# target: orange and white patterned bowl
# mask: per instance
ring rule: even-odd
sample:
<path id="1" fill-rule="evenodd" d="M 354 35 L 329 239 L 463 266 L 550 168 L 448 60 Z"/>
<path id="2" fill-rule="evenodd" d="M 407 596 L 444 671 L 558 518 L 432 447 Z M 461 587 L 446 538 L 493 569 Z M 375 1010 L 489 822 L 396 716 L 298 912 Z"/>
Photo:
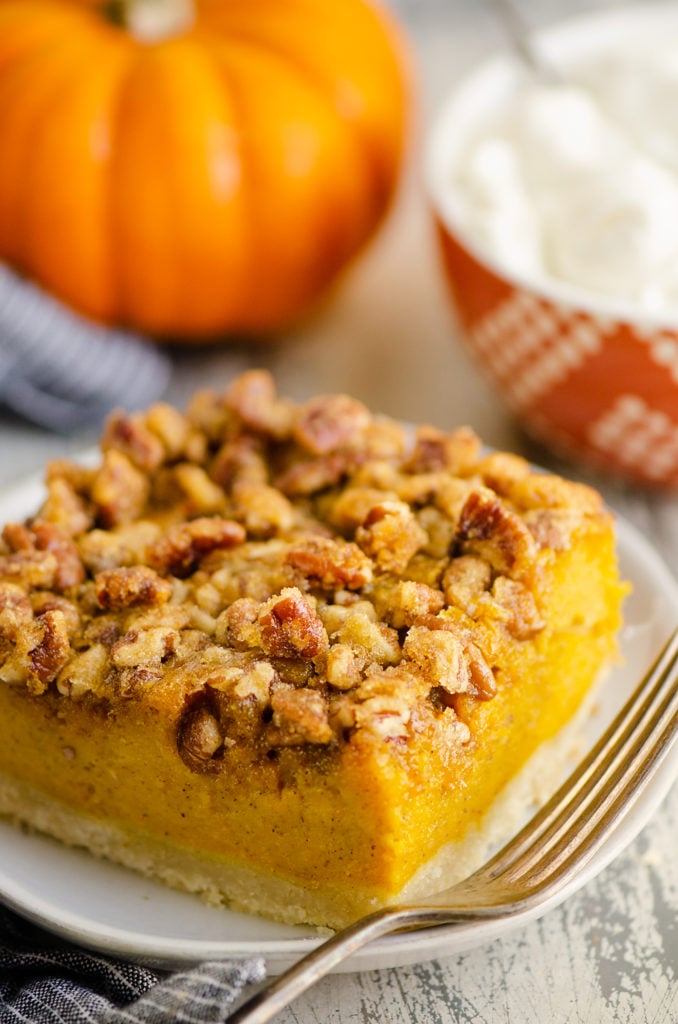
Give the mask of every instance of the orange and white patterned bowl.
<path id="1" fill-rule="evenodd" d="M 554 449 L 647 486 L 678 487 L 678 323 L 654 322 L 629 303 L 611 301 L 545 278 L 535 282 L 509 272 L 476 246 L 467 233 L 451 185 L 451 169 L 470 133 L 498 110 L 523 73 L 512 58 L 502 57 L 485 63 L 455 90 L 432 131 L 427 156 L 426 180 L 437 228 L 445 273 L 468 347 L 508 405 L 530 433 Z M 678 31 L 678 4 L 652 4 L 580 18 L 539 37 L 544 51 L 564 61 L 590 56 L 601 47 L 661 24 Z"/>

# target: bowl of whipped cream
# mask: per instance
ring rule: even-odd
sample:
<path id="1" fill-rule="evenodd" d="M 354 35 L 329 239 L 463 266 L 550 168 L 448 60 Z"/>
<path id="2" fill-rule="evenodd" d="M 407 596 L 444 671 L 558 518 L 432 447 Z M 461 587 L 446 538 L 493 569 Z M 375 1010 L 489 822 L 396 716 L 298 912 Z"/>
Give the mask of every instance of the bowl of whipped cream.
<path id="1" fill-rule="evenodd" d="M 678 487 L 678 3 L 649 3 L 574 18 L 534 37 L 534 45 L 545 71 L 535 72 L 509 51 L 489 59 L 453 89 L 432 128 L 426 155 L 426 185 L 435 218 L 447 281 L 469 348 L 528 431 L 556 450 L 643 484 Z"/>

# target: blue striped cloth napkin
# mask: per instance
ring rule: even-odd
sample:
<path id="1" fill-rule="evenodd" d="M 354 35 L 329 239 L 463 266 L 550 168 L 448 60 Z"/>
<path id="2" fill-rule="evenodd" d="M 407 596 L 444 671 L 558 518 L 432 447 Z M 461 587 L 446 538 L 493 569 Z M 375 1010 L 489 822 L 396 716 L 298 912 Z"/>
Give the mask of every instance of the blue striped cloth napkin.
<path id="1" fill-rule="evenodd" d="M 6 909 L 0 908 L 0 1024 L 163 1024 L 214 1024 L 225 1021 L 234 1004 L 247 987 L 264 979 L 264 962 L 259 959 L 205 962 L 191 969 L 170 974 L 92 953 L 51 936 Z"/>
<path id="2" fill-rule="evenodd" d="M 4 266 L 0 265 L 0 406 L 50 430 L 66 432 L 100 422 L 115 406 L 131 410 L 143 408 L 163 395 L 170 377 L 171 365 L 169 357 L 148 341 L 127 332 L 107 328 L 89 321 Z"/>

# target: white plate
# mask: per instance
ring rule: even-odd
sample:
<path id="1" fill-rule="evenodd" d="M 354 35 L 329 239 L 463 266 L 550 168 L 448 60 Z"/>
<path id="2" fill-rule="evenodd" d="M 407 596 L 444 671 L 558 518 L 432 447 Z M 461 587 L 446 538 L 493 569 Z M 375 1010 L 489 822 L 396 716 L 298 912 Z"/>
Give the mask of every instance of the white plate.
<path id="1" fill-rule="evenodd" d="M 0 822 L 0 897 L 9 906 L 53 932 L 98 951 L 165 967 L 179 967 L 207 959 L 264 956 L 271 974 L 279 971 L 320 942 L 313 929 L 282 925 L 246 915 L 207 907 L 196 897 L 174 891 L 122 869 L 42 837 L 24 833 L 5 822 Z M 662 561 L 639 533 L 623 520 L 617 525 L 622 574 L 633 583 L 633 592 L 627 603 L 622 642 L 624 665 L 608 675 L 599 694 L 599 707 L 587 738 L 592 743 L 633 689 L 634 684 L 675 625 L 678 587 Z M 457 925 L 392 936 L 375 942 L 338 969 L 348 971 L 396 966 L 461 952 L 491 940 L 538 915 L 529 911 L 506 921 Z M 641 831 L 678 774 L 678 749 L 653 780 L 642 801 L 578 878 L 549 905 L 561 902 L 603 869 Z M 39 482 L 33 479 L 0 498 L 0 522 L 23 518 L 38 506 L 42 494 Z"/>

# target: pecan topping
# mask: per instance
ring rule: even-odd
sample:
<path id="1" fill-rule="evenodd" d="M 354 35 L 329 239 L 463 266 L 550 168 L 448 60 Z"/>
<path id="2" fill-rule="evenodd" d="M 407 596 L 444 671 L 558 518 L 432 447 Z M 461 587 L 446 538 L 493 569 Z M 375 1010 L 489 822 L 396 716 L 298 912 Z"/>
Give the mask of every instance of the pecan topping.
<path id="1" fill-rule="evenodd" d="M 531 638 L 544 628 L 544 623 L 540 616 L 532 593 L 523 584 L 500 575 L 495 581 L 492 588 L 492 595 L 497 604 L 507 612 L 506 627 L 515 638 L 521 640 Z"/>
<path id="2" fill-rule="evenodd" d="M 309 689 L 296 689 L 290 686 L 280 686 L 273 694 L 271 704 L 273 711 L 272 728 L 268 731 L 267 739 L 273 746 L 295 746 L 305 744 L 327 745 L 333 738 L 333 732 L 329 722 L 327 707 L 321 694 Z"/>
<path id="3" fill-rule="evenodd" d="M 346 473 L 350 464 L 349 458 L 344 453 L 332 453 L 326 456 L 311 460 L 297 462 L 279 476 L 275 482 L 277 488 L 290 497 L 314 494 L 338 483 Z"/>
<path id="4" fill-rule="evenodd" d="M 468 497 L 462 509 L 458 529 L 458 538 L 464 550 L 482 557 L 498 572 L 510 575 L 514 572 L 520 573 L 533 567 L 536 557 L 536 545 L 529 531 L 517 514 L 505 506 L 493 492 L 474 491 Z"/>
<path id="5" fill-rule="evenodd" d="M 356 544 L 322 537 L 311 537 L 304 541 L 303 546 L 292 548 L 286 558 L 286 562 L 315 585 L 328 590 L 334 590 L 342 587 L 357 590 L 371 582 L 373 576 L 372 563 Z"/>
<path id="6" fill-rule="evenodd" d="M 297 587 L 286 588 L 263 605 L 258 616 L 262 649 L 270 656 L 284 658 L 300 658 L 304 660 L 311 660 L 326 650 L 328 645 L 328 636 L 322 621 L 307 597 Z"/>
<path id="7" fill-rule="evenodd" d="M 101 467 L 95 475 L 91 485 L 90 494 L 102 525 L 107 528 L 131 521 L 140 515 L 146 504 L 150 489 L 148 478 L 145 473 L 136 468 L 127 456 L 114 448 L 105 452 Z"/>
<path id="8" fill-rule="evenodd" d="M 164 536 L 150 546 L 147 554 L 150 565 L 162 574 L 171 574 L 181 578 L 190 575 L 195 569 L 203 557 L 216 549 L 228 549 L 244 542 L 246 536 L 244 528 L 238 523 L 215 516 L 199 518 L 171 528 Z"/>
<path id="9" fill-rule="evenodd" d="M 118 410 L 110 415 L 106 424 L 101 442 L 102 451 L 114 449 L 122 453 L 138 468 L 145 472 L 149 472 L 158 468 L 164 460 L 165 453 L 161 441 L 148 427 L 141 414 L 131 414 Z"/>
<path id="10" fill-rule="evenodd" d="M 242 374 L 231 386 L 226 396 L 225 401 L 228 408 L 237 414 L 246 425 L 257 432 L 279 439 L 289 436 L 293 426 L 294 410 L 291 403 L 277 398 L 275 384 L 269 372 L 262 370 L 254 370 Z"/>
<path id="11" fill-rule="evenodd" d="M 414 554 L 427 543 L 428 536 L 419 524 L 409 506 L 405 502 L 385 501 L 370 508 L 362 526 L 356 532 L 356 541 L 361 547 L 376 563 L 381 570 L 398 573 L 403 571 Z"/>
<path id="12" fill-rule="evenodd" d="M 295 437 L 299 444 L 314 455 L 325 455 L 339 448 L 368 425 L 371 416 L 363 404 L 349 396 L 341 395 L 320 396 L 308 402 L 302 407 L 295 429 Z"/>
<path id="13" fill-rule="evenodd" d="M 180 724 L 177 737 L 177 745 L 181 758 L 191 770 L 204 773 L 217 772 L 219 765 L 214 756 L 223 748 L 224 739 L 219 722 L 204 703 L 186 713 Z"/>
<path id="14" fill-rule="evenodd" d="M 36 693 L 43 692 L 69 658 L 71 651 L 66 620 L 61 611 L 54 610 L 47 612 L 35 620 L 35 634 L 32 645 L 28 650 L 29 668 L 28 686 Z"/>
<path id="15" fill-rule="evenodd" d="M 439 686 L 449 695 L 471 691 L 473 687 L 464 644 L 449 630 L 432 630 L 416 626 L 409 629 L 403 648 L 403 657 L 405 662 L 415 666 L 419 673 L 433 686 Z"/>
<path id="16" fill-rule="evenodd" d="M 467 428 L 461 428 L 450 434 L 446 434 L 430 426 L 422 426 L 417 429 L 414 451 L 403 467 L 409 472 L 419 474 L 448 470 L 456 473 L 460 473 L 470 468 L 476 461 L 480 446 L 477 436 Z"/>
<path id="17" fill-rule="evenodd" d="M 120 568 L 101 572 L 94 578 L 97 602 L 103 610 L 118 609 L 141 605 L 162 605 L 171 598 L 172 589 L 171 584 L 158 575 L 155 571 L 144 566 L 135 566 L 128 568 Z"/>

